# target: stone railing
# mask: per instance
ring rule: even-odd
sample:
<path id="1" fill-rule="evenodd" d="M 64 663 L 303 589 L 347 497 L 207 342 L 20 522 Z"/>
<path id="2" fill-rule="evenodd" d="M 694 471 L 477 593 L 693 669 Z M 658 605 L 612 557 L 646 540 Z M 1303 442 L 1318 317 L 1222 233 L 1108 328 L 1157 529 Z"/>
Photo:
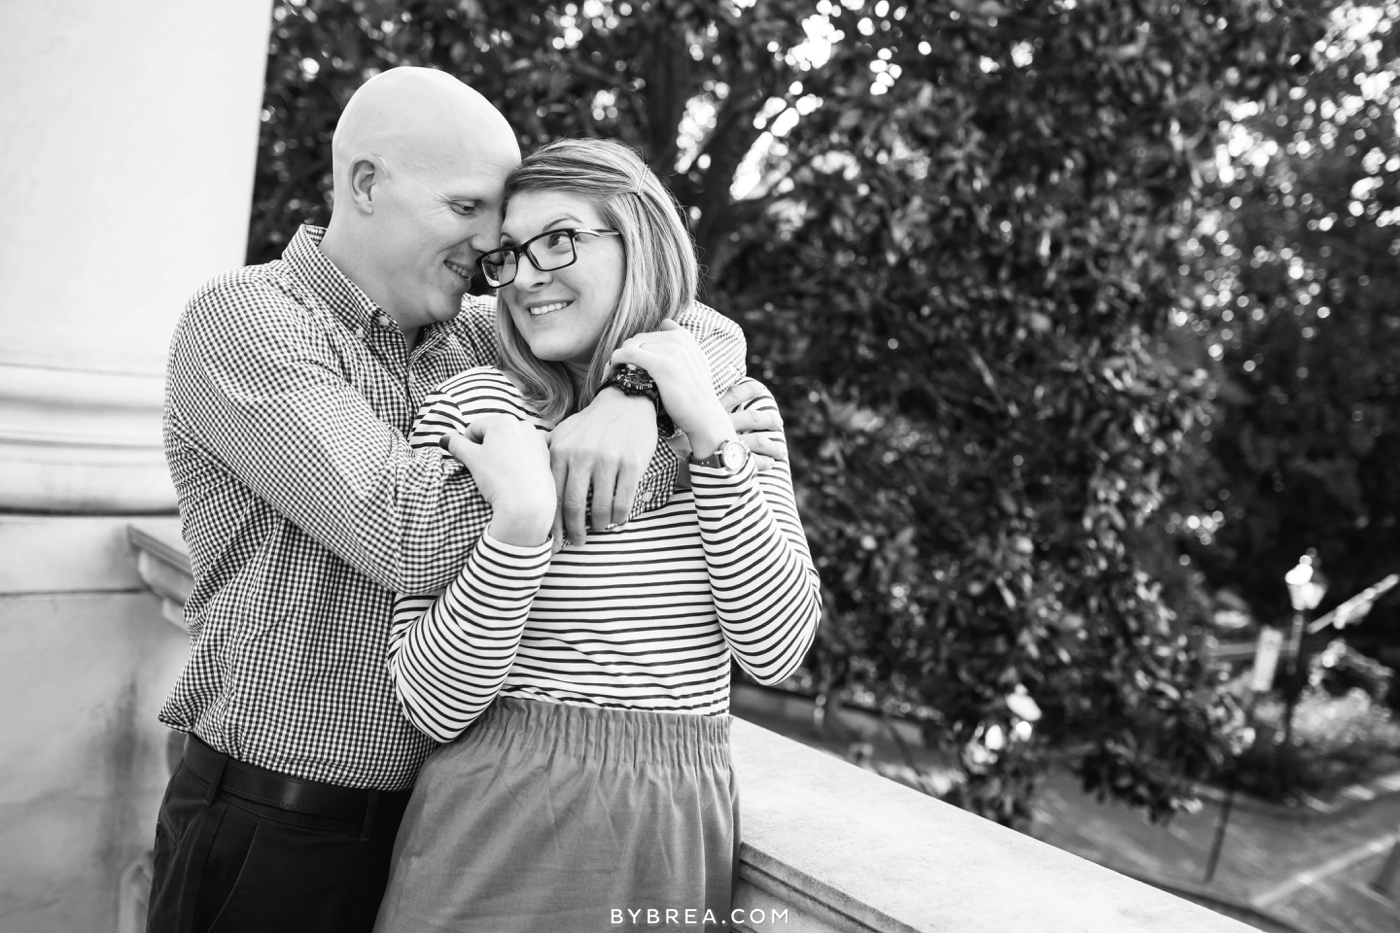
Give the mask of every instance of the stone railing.
<path id="1" fill-rule="evenodd" d="M 741 792 L 743 845 L 734 916 L 737 929 L 760 933 L 1181 933 L 1246 933 L 1253 928 L 996 824 L 738 718 L 733 727 L 734 758 Z M 182 626 L 180 608 L 192 585 L 189 562 L 175 521 L 159 520 L 132 524 L 130 535 L 142 580 L 163 599 L 164 617 Z"/>

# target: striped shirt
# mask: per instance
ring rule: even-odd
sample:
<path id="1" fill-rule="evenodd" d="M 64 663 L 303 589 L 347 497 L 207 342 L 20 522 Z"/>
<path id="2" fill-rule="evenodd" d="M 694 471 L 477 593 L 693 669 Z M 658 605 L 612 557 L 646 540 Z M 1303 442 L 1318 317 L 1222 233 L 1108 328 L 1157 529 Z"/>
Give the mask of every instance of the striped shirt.
<path id="1" fill-rule="evenodd" d="M 162 721 L 240 760 L 306 778 L 347 786 L 394 790 L 409 786 L 433 744 L 403 718 L 386 671 L 393 592 L 444 588 L 466 562 L 491 516 L 467 472 L 447 467 L 438 453 L 413 451 L 405 437 L 430 388 L 471 367 L 495 362 L 494 299 L 468 297 L 455 320 L 425 327 L 411 354 L 396 324 L 320 251 L 321 228 L 302 227 L 279 260 L 215 278 L 192 297 L 176 329 L 169 357 L 163 437 L 196 581 L 184 613 L 191 633 L 191 654 L 159 714 Z M 744 345 L 739 328 L 703 307 L 684 316 L 714 365 L 716 388 L 725 388 L 742 374 Z M 670 494 L 678 461 L 663 450 L 643 484 L 662 498 Z"/>
<path id="2" fill-rule="evenodd" d="M 690 465 L 691 489 L 676 491 L 666 506 L 632 519 L 616 532 L 594 535 L 551 556 L 549 542 L 533 547 L 512 546 L 483 534 L 460 574 L 442 592 L 402 595 L 395 601 L 389 651 L 391 679 L 408 718 L 431 738 L 444 743 L 459 735 L 498 695 L 580 705 L 710 715 L 728 712 L 731 656 L 760 683 L 775 683 L 792 674 L 811 644 L 821 613 L 820 587 L 796 509 L 787 463 L 757 474 L 751 460 L 740 472 Z M 434 450 L 441 433 L 463 430 L 475 418 L 503 412 L 545 430 L 509 378 L 497 370 L 478 367 L 453 379 L 430 398 L 409 441 L 418 449 Z M 766 393 L 747 407 L 777 408 Z"/>

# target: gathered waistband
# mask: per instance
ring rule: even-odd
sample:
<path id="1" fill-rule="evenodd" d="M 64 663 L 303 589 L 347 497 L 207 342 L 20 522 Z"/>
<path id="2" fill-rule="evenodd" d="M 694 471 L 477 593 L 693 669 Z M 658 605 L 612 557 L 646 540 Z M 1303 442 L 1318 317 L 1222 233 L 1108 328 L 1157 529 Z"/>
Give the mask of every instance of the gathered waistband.
<path id="1" fill-rule="evenodd" d="M 466 743 L 510 746 L 585 760 L 598 766 L 629 767 L 652 765 L 667 767 L 730 767 L 730 717 L 580 706 L 500 696 L 463 737 Z"/>

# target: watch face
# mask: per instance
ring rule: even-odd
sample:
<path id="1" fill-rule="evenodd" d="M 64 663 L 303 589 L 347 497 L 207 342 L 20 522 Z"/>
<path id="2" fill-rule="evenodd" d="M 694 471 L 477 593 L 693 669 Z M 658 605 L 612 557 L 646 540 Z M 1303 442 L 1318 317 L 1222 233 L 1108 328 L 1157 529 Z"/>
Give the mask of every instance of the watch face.
<path id="1" fill-rule="evenodd" d="M 748 449 L 742 442 L 730 440 L 721 445 L 720 451 L 720 459 L 726 469 L 731 472 L 737 472 L 744 466 L 748 456 Z"/>

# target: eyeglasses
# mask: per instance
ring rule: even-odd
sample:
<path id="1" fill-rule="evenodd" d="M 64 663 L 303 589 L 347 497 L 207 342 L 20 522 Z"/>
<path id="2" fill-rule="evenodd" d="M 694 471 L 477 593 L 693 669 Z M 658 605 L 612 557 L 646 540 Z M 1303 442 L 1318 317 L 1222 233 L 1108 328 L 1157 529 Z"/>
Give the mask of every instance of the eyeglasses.
<path id="1" fill-rule="evenodd" d="M 525 255 L 539 272 L 555 271 L 573 264 L 577 259 L 575 244 L 579 236 L 621 236 L 619 231 L 608 229 L 566 229 L 547 231 L 517 246 L 507 246 L 483 254 L 478 260 L 478 264 L 488 284 L 493 287 L 502 287 L 513 282 L 517 275 L 520 256 Z"/>

